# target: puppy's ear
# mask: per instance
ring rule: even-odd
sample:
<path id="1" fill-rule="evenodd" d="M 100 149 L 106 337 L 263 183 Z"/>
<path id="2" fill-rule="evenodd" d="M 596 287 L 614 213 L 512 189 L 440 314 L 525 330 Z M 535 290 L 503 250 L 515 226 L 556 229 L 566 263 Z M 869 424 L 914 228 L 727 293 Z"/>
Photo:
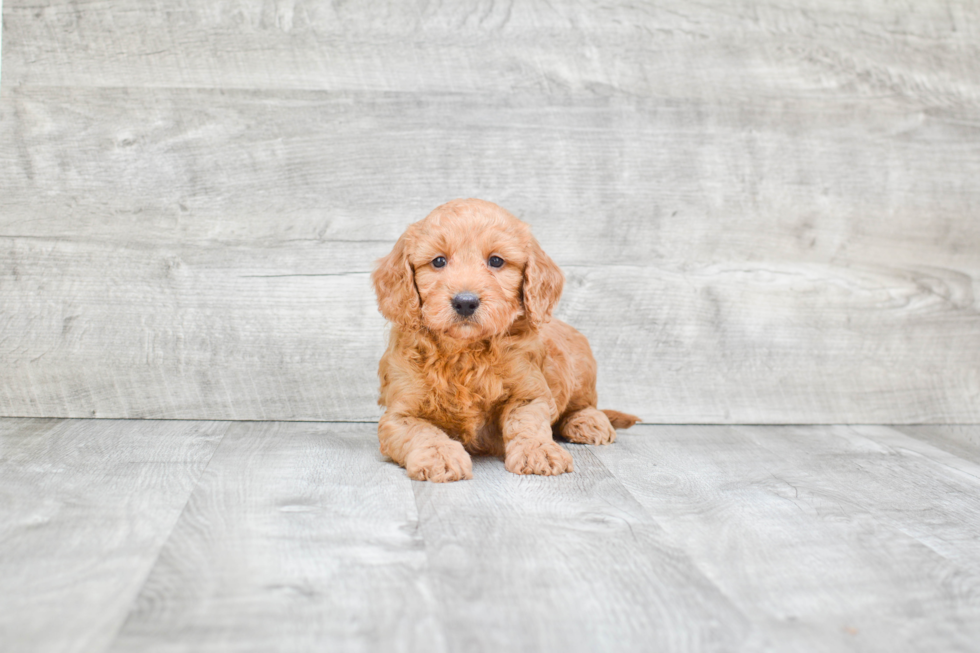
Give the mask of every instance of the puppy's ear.
<path id="1" fill-rule="evenodd" d="M 561 295 L 564 283 L 564 276 L 561 270 L 547 254 L 542 249 L 537 241 L 532 236 L 528 247 L 529 257 L 524 271 L 523 288 L 523 300 L 525 312 L 531 325 L 536 328 L 549 321 Z"/>
<path id="2" fill-rule="evenodd" d="M 418 329 L 420 325 L 421 308 L 420 301 L 414 278 L 414 269 L 408 259 L 407 253 L 410 234 L 407 230 L 399 239 L 390 253 L 377 261 L 375 269 L 371 277 L 377 297 L 379 310 L 386 319 L 410 329 Z"/>

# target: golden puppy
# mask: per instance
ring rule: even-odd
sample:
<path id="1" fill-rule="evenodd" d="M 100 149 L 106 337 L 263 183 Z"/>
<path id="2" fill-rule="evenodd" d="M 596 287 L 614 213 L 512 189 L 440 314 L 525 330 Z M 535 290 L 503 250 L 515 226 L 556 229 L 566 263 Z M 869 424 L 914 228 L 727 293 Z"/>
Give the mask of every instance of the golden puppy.
<path id="1" fill-rule="evenodd" d="M 631 427 L 640 418 L 614 411 L 597 411 L 596 364 L 586 338 L 569 325 L 550 317 L 563 289 L 563 273 L 538 245 L 526 224 L 492 202 L 456 199 L 437 208 L 423 220 L 409 226 L 390 254 L 379 260 L 372 277 L 381 313 L 393 324 L 388 347 L 379 364 L 380 405 L 386 408 L 378 429 L 381 451 L 406 469 L 412 479 L 442 482 L 472 478 L 471 453 L 503 455 L 506 469 L 514 473 L 554 475 L 572 471 L 572 457 L 553 440 L 553 432 L 575 443 L 604 444 L 615 441 L 615 429 Z"/>

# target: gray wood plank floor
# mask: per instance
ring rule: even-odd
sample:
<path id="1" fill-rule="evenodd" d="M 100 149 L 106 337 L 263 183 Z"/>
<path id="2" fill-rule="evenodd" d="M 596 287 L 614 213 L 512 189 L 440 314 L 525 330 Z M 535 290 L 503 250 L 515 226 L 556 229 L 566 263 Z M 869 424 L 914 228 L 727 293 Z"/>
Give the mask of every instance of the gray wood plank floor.
<path id="1" fill-rule="evenodd" d="M 414 482 L 377 452 L 374 424 L 4 419 L 0 421 L 0 651 L 596 651 L 980 651 L 980 426 L 637 426 L 606 448 L 566 445 L 576 460 L 575 473 L 555 478 L 511 476 L 495 458 L 477 459 L 473 480 L 444 486 Z"/>

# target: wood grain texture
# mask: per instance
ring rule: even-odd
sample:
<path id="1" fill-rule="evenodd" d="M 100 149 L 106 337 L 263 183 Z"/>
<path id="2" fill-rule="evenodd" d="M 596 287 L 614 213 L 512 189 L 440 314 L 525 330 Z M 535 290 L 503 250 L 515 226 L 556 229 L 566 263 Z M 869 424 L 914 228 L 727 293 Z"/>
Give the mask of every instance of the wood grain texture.
<path id="1" fill-rule="evenodd" d="M 593 0 L 563 6 L 545 2 L 375 2 L 369 7 L 302 0 L 190 0 L 149 4 L 135 0 L 99 4 L 54 0 L 40 5 L 30 0 L 6 0 L 8 85 L 261 88 L 417 92 L 614 92 L 671 97 L 743 98 L 792 90 L 804 93 L 829 87 L 875 93 L 910 90 L 943 100 L 966 97 L 977 100 L 980 10 L 967 0 L 897 3 L 873 0 L 857 6 L 844 0 L 705 2 L 628 3 Z"/>
<path id="2" fill-rule="evenodd" d="M 368 9 L 308 2 L 220 1 L 84 3 L 7 1 L 3 7 L 5 33 L 0 129 L 0 415 L 362 420 L 376 419 L 374 369 L 385 338 L 366 279 L 372 261 L 386 251 L 405 226 L 449 198 L 472 195 L 496 201 L 527 220 L 570 279 L 559 314 L 588 335 L 599 360 L 602 403 L 659 422 L 827 422 L 951 423 L 980 421 L 980 220 L 980 124 L 980 10 L 970 2 L 869 3 L 579 3 L 573 6 L 491 3 L 380 4 Z"/>
<path id="3" fill-rule="evenodd" d="M 384 321 L 377 314 L 366 271 L 337 269 L 346 259 L 371 258 L 387 245 L 289 245 L 274 247 L 111 246 L 54 240 L 10 239 L 13 268 L 0 301 L 4 324 L 5 371 L 0 378 L 0 405 L 6 414 L 106 417 L 220 417 L 226 419 L 376 419 L 376 362 L 383 346 Z M 648 419 L 667 421 L 789 421 L 815 418 L 863 421 L 873 416 L 894 421 L 965 421 L 977 408 L 957 401 L 972 396 L 977 373 L 971 357 L 980 320 L 922 287 L 929 283 L 947 296 L 964 290 L 956 277 L 912 276 L 899 272 L 788 265 L 783 273 L 699 270 L 671 276 L 643 267 L 566 266 L 570 287 L 558 314 L 588 335 L 599 362 L 602 406 L 633 410 Z M 625 316 L 616 306 L 636 302 Z M 790 328 L 796 319 L 806 319 L 805 326 Z"/>
<path id="4" fill-rule="evenodd" d="M 606 447 L 567 445 L 575 460 L 575 473 L 549 478 L 511 476 L 497 458 L 477 458 L 472 481 L 438 485 L 410 481 L 399 467 L 378 454 L 375 426 L 343 424 L 1 419 L 0 441 L 0 649 L 15 651 L 569 651 L 879 651 L 886 652 L 975 651 L 980 634 L 980 463 L 949 450 L 948 441 L 976 442 L 980 426 L 637 426 Z"/>
<path id="5" fill-rule="evenodd" d="M 615 446 L 596 449 L 595 455 L 734 604 L 766 634 L 765 644 L 774 650 L 844 651 L 939 650 L 973 651 L 980 636 L 980 466 L 888 427 L 718 427 L 639 427 L 636 433 L 621 437 Z"/>
<path id="6" fill-rule="evenodd" d="M 439 486 L 409 481 L 402 469 L 380 458 L 373 426 L 295 424 L 237 425 L 224 438 L 111 651 L 245 650 L 520 651 L 650 650 L 678 651 L 733 650 L 746 638 L 748 626 L 741 614 L 664 538 L 662 531 L 582 447 L 575 448 L 579 472 L 559 479 L 527 478 L 507 473 L 499 459 L 477 460 L 475 481 Z"/>
<path id="7" fill-rule="evenodd" d="M 380 459 L 374 425 L 328 425 L 304 423 L 234 423 L 218 449 L 110 651 L 411 651 L 438 650 L 443 624 L 425 572 L 427 562 L 410 481 L 401 468 Z"/>
<path id="8" fill-rule="evenodd" d="M 383 321 L 375 309 L 367 273 L 338 269 L 329 256 L 330 247 L 289 245 L 270 248 L 184 245 L 107 247 L 102 243 L 22 239 L 11 248 L 17 277 L 0 299 L 8 364 L 0 378 L 3 413 L 66 414 L 78 417 L 208 415 L 230 419 L 308 418 L 327 419 L 376 419 L 376 362 L 383 349 Z M 340 245 L 332 246 L 342 260 L 345 255 Z"/>
<path id="9" fill-rule="evenodd" d="M 227 425 L 213 423 L 0 419 L 0 651 L 95 652 L 103 650 L 114 639 L 123 620 Z"/>
<path id="10" fill-rule="evenodd" d="M 574 457 L 575 472 L 555 478 L 516 476 L 505 471 L 501 460 L 485 458 L 474 460 L 474 481 L 442 485 L 413 482 L 419 507 L 419 528 L 429 560 L 428 571 L 446 628 L 447 650 L 500 651 L 723 651 L 753 649 L 753 630 L 743 613 L 706 578 L 664 531 L 593 455 L 590 446 L 565 445 Z"/>
<path id="11" fill-rule="evenodd" d="M 0 177 L 5 191 L 0 223 L 3 235 L 107 240 L 113 242 L 297 242 L 394 241 L 405 227 L 448 198 L 480 195 L 514 209 L 565 263 L 686 264 L 798 261 L 892 264 L 977 265 L 980 225 L 969 217 L 978 207 L 973 179 L 980 174 L 974 104 L 936 108 L 924 98 L 846 98 L 832 91 L 815 98 L 749 98 L 718 107 L 697 99 L 471 94 L 436 95 L 155 89 L 15 88 L 0 101 Z"/>
<path id="12" fill-rule="evenodd" d="M 489 109 L 472 98 L 425 101 L 395 98 L 366 106 L 312 93 L 281 97 L 190 91 L 45 90 L 14 93 L 7 137 L 15 142 L 43 117 L 65 127 L 9 150 L 2 168 L 9 177 L 0 278 L 6 334 L 0 355 L 8 370 L 0 379 L 0 413 L 14 415 L 263 419 L 375 419 L 375 368 L 385 336 L 366 277 L 373 260 L 387 251 L 404 225 L 447 197 L 455 182 L 469 194 L 494 197 L 527 219 L 570 278 L 559 315 L 587 333 L 600 362 L 600 393 L 605 404 L 663 422 L 967 422 L 978 419 L 980 384 L 976 287 L 980 272 L 980 223 L 962 218 L 958 208 L 926 221 L 897 205 L 922 189 L 902 190 L 898 182 L 877 191 L 878 211 L 864 198 L 891 171 L 842 165 L 852 155 L 879 159 L 896 170 L 916 166 L 908 178 L 949 189 L 980 173 L 980 157 L 951 131 L 925 148 L 901 138 L 866 137 L 826 116 L 824 140 L 849 150 L 816 162 L 798 150 L 755 214 L 737 196 L 708 198 L 697 174 L 639 186 L 631 196 L 628 179 L 670 166 L 656 143 L 674 139 L 668 151 L 690 151 L 702 138 L 698 124 L 682 128 L 690 111 L 644 106 L 555 107 L 548 101 Z M 809 181 L 787 200 L 778 189 L 816 168 L 839 194 L 823 212 L 792 215 L 777 208 L 780 201 L 803 204 Z M 762 138 L 772 152 L 800 146 L 785 124 L 808 125 L 821 111 L 801 103 Z M 379 165 L 386 152 L 404 152 L 403 183 L 414 183 L 417 207 L 405 207 L 381 189 L 393 168 Z M 555 110 L 575 124 L 540 139 L 536 161 L 515 156 L 539 119 Z M 413 171 L 408 154 L 445 139 L 469 140 L 449 162 Z M 594 169 L 617 168 L 623 175 L 607 187 L 594 179 Z M 549 185 L 548 178 L 562 180 L 545 206 L 531 192 Z M 669 124 L 645 133 L 637 112 Z M 738 141 L 741 120 L 734 116 L 725 133 Z M 734 165 L 744 158 L 741 142 L 727 151 Z M 445 181 L 437 170 L 456 170 L 464 179 Z M 476 180 L 488 174 L 496 180 L 482 192 Z M 497 131 L 484 131 L 491 112 L 500 123 Z M 974 200 L 961 192 L 961 209 Z"/>
<path id="13" fill-rule="evenodd" d="M 980 430 L 972 425 L 920 425 L 895 427 L 902 433 L 911 437 L 926 441 L 933 446 L 944 450 L 975 463 L 980 463 Z"/>

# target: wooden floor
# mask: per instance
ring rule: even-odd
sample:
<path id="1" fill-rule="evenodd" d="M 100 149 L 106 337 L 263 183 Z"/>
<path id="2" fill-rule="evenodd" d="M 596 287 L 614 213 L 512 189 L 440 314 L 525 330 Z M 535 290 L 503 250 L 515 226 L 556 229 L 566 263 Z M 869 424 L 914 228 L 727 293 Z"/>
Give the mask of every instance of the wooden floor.
<path id="1" fill-rule="evenodd" d="M 475 460 L 473 481 L 442 485 L 413 482 L 378 453 L 373 424 L 0 419 L 0 649 L 7 651 L 848 651 L 963 651 L 980 649 L 980 426 L 637 426 L 606 448 L 566 445 L 575 460 L 575 473 L 556 478 L 520 477 L 507 473 L 499 459 Z"/>

